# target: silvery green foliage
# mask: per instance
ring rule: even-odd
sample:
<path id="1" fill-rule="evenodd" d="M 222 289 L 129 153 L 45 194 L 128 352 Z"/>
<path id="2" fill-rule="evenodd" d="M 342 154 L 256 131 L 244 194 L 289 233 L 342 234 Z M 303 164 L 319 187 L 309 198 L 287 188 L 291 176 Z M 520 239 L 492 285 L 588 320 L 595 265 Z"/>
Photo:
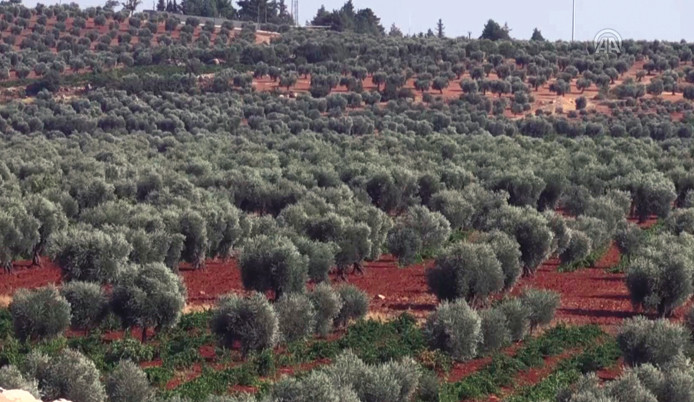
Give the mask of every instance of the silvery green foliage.
<path id="1" fill-rule="evenodd" d="M 338 316 L 341 310 L 343 303 L 340 295 L 328 284 L 322 283 L 315 286 L 313 290 L 309 293 L 309 297 L 316 311 L 316 323 L 315 332 L 321 336 L 327 336 L 333 328 L 334 321 Z"/>
<path id="2" fill-rule="evenodd" d="M 442 350 L 458 361 L 466 361 L 476 357 L 478 345 L 482 339 L 481 320 L 478 314 L 468 306 L 464 299 L 453 302 L 443 301 L 427 319 L 424 331 L 425 336 L 431 347 Z"/>
<path id="3" fill-rule="evenodd" d="M 358 203 L 354 203 L 354 215 L 352 215 L 355 221 L 364 223 L 370 227 L 370 250 L 365 257 L 371 260 L 376 260 L 381 256 L 382 249 L 386 242 L 388 234 L 393 224 L 391 219 L 386 213 L 379 209 L 370 205 L 362 206 Z"/>
<path id="4" fill-rule="evenodd" d="M 550 254 L 554 254 L 561 255 L 569 245 L 571 240 L 571 231 L 568 226 L 566 219 L 556 212 L 551 210 L 543 211 L 543 215 L 547 218 L 549 228 L 554 235 Z"/>
<path id="5" fill-rule="evenodd" d="M 403 216 L 399 224 L 412 229 L 418 234 L 421 240 L 423 249 L 434 251 L 440 248 L 448 238 L 451 231 L 449 223 L 441 213 L 431 211 L 427 208 L 423 206 L 415 206 L 408 209 L 407 213 Z"/>
<path id="6" fill-rule="evenodd" d="M 627 372 L 611 383 L 606 388 L 606 393 L 616 400 L 619 401 L 642 402 L 658 402 L 658 400 L 654 394 L 641 384 L 638 377 L 632 372 Z"/>
<path id="7" fill-rule="evenodd" d="M 369 297 L 367 293 L 353 285 L 343 285 L 337 288 L 338 293 L 342 302 L 342 305 L 339 313 L 335 320 L 335 325 L 339 327 L 346 326 L 350 320 L 357 320 L 363 318 L 367 314 L 369 307 Z"/>
<path id="8" fill-rule="evenodd" d="M 535 210 L 528 207 L 521 208 L 510 206 L 506 206 L 491 211 L 487 221 L 487 227 L 490 229 L 499 229 L 514 237 L 520 246 L 524 275 L 533 275 L 540 265 L 551 253 L 554 235 L 550 228 L 546 217 Z"/>
<path id="9" fill-rule="evenodd" d="M 40 225 L 38 229 L 39 238 L 33 249 L 34 259 L 36 262 L 37 257 L 43 254 L 45 248 L 50 242 L 55 234 L 64 229 L 67 225 L 67 218 L 59 205 L 39 195 L 31 195 L 27 202 L 27 211 L 38 221 Z"/>
<path id="10" fill-rule="evenodd" d="M 51 246 L 53 256 L 56 262 L 62 269 L 64 274 L 71 280 L 81 280 L 102 283 L 109 283 L 114 281 L 119 275 L 132 248 L 122 233 L 113 231 L 109 233 L 86 226 L 81 227 L 70 227 L 67 231 L 56 235 Z"/>
<path id="11" fill-rule="evenodd" d="M 418 366 L 414 360 L 407 358 L 399 362 L 393 361 L 378 365 L 367 365 L 350 351 L 346 351 L 336 358 L 332 364 L 322 370 L 327 376 L 334 389 L 349 391 L 344 394 L 347 400 L 357 400 L 367 402 L 379 402 L 384 401 L 403 402 L 410 401 L 413 397 L 418 385 L 421 374 Z M 356 394 L 357 398 L 351 397 L 352 393 Z"/>
<path id="12" fill-rule="evenodd" d="M 530 328 L 531 330 L 541 325 L 545 325 L 550 323 L 554 317 L 556 310 L 560 304 L 560 295 L 554 291 L 539 289 L 526 289 L 520 297 L 522 304 L 528 308 L 529 313 Z"/>
<path id="13" fill-rule="evenodd" d="M 632 368 L 631 371 L 638 377 L 639 381 L 645 388 L 649 390 L 655 395 L 660 398 L 663 394 L 665 390 L 665 374 L 657 367 L 649 363 L 646 363 Z"/>
<path id="14" fill-rule="evenodd" d="M 15 335 L 18 339 L 23 340 L 49 339 L 58 336 L 64 332 L 70 324 L 71 310 L 68 302 L 53 285 L 31 290 L 22 288 L 16 291 L 10 304 L 9 308 L 12 318 Z"/>
<path id="15" fill-rule="evenodd" d="M 198 212 L 191 210 L 187 210 L 181 214 L 178 224 L 180 232 L 184 237 L 184 247 L 181 255 L 184 260 L 193 264 L 194 268 L 201 268 L 208 253 L 209 239 L 208 241 L 207 225 L 203 217 Z"/>
<path id="16" fill-rule="evenodd" d="M 7 389 L 20 389 L 28 392 L 38 399 L 40 395 L 38 388 L 38 382 L 36 379 L 23 375 L 21 371 L 16 367 L 12 365 L 7 365 L 0 368 L 0 388 Z"/>
<path id="17" fill-rule="evenodd" d="M 243 232 L 240 222 L 241 211 L 237 208 L 229 203 L 220 201 L 207 206 L 204 211 L 207 224 L 208 249 L 211 256 L 225 259 L 231 256 L 233 249 L 237 247 Z"/>
<path id="18" fill-rule="evenodd" d="M 607 223 L 601 219 L 583 215 L 570 222 L 570 227 L 574 230 L 578 230 L 586 234 L 591 241 L 591 246 L 593 250 L 600 250 L 608 246 L 613 236 L 613 232 L 608 227 Z"/>
<path id="19" fill-rule="evenodd" d="M 474 211 L 474 207 L 459 191 L 451 190 L 442 190 L 433 195 L 429 202 L 429 206 L 432 211 L 439 212 L 444 215 L 449 222 L 451 227 L 455 229 L 469 229 L 472 224 L 472 218 Z"/>
<path id="20" fill-rule="evenodd" d="M 570 229 L 570 233 L 571 237 L 568 245 L 560 255 L 561 264 L 571 264 L 575 262 L 580 261 L 587 257 L 592 251 L 592 242 L 590 237 L 585 233 L 579 230 L 574 229 Z"/>
<path id="21" fill-rule="evenodd" d="M 572 387 L 560 391 L 557 395 L 557 402 L 576 402 L 609 400 L 619 402 L 652 402 L 663 401 L 667 402 L 688 401 L 694 399 L 694 368 L 688 358 L 680 353 L 672 357 L 671 361 L 658 367 L 648 363 L 628 369 L 614 381 L 608 382 L 601 386 L 598 378 L 592 373 L 583 377 Z"/>
<path id="22" fill-rule="evenodd" d="M 279 324 L 279 329 L 283 339 L 286 343 L 304 339 L 311 336 L 315 328 L 316 318 L 316 310 L 307 295 L 296 293 L 284 294 L 274 305 L 274 308 L 277 313 Z"/>
<path id="23" fill-rule="evenodd" d="M 459 243 L 450 246 L 437 258 L 434 267 L 427 271 L 427 280 L 429 287 L 437 296 L 441 300 L 453 300 L 461 298 L 472 304 L 485 300 L 489 295 L 502 289 L 504 285 L 504 274 L 501 266 L 491 246 L 487 244 Z"/>
<path id="24" fill-rule="evenodd" d="M 684 198 L 683 207 L 686 208 L 690 208 L 694 207 L 694 190 L 690 190 L 686 192 L 685 199 Z"/>
<path id="25" fill-rule="evenodd" d="M 127 328 L 134 326 L 142 328 L 154 327 L 158 330 L 175 326 L 178 322 L 185 303 L 187 290 L 181 279 L 162 263 L 153 263 L 140 266 L 132 265 L 125 269 L 116 282 L 111 297 L 111 309 L 120 319 L 123 326 Z"/>
<path id="26" fill-rule="evenodd" d="M 626 276 L 626 283 L 629 290 L 632 302 L 636 306 L 640 306 L 647 310 L 655 311 L 662 316 L 667 316 L 677 307 L 684 303 L 694 292 L 691 279 L 694 272 L 694 237 L 685 233 L 679 236 L 663 233 L 649 238 L 642 246 L 631 261 Z"/>
<path id="27" fill-rule="evenodd" d="M 486 233 L 483 237 L 483 241 L 491 247 L 497 259 L 501 265 L 504 279 L 504 290 L 509 290 L 514 286 L 521 274 L 521 264 L 520 260 L 521 256 L 520 247 L 516 240 L 505 233 L 497 230 Z"/>
<path id="28" fill-rule="evenodd" d="M 211 330 L 216 335 L 223 346 L 231 348 L 236 341 L 240 342 L 242 352 L 245 356 L 249 352 L 274 347 L 278 342 L 280 335 L 278 318 L 276 313 L 265 296 L 255 291 L 250 297 L 244 297 L 234 294 L 229 294 L 219 299 L 210 323 Z"/>
<path id="29" fill-rule="evenodd" d="M 359 263 L 369 256 L 372 251 L 373 244 L 370 239 L 372 235 L 370 227 L 364 223 L 355 223 L 353 224 L 347 224 L 342 227 L 335 241 L 338 247 L 338 252 L 336 253 L 335 260 L 337 267 L 344 269 L 355 263 Z"/>
<path id="30" fill-rule="evenodd" d="M 241 270 L 242 281 L 245 288 L 258 291 L 274 290 L 276 298 L 286 292 L 299 292 L 303 291 L 307 279 L 308 259 L 300 253 L 295 245 L 288 238 L 281 236 L 270 236 L 260 235 L 249 240 L 245 245 L 242 251 L 239 263 Z"/>
<path id="31" fill-rule="evenodd" d="M 574 386 L 562 389 L 557 393 L 556 402 L 587 402 L 591 401 L 610 402 L 616 402 L 606 396 L 605 390 L 600 387 L 600 380 L 595 373 L 590 373 L 580 377 Z"/>
<path id="32" fill-rule="evenodd" d="M 651 215 L 655 215 L 661 218 L 667 217 L 672 209 L 672 205 L 677 196 L 674 183 L 661 172 L 653 172 L 646 174 L 639 174 L 635 173 L 630 176 L 632 183 L 632 190 L 637 214 L 642 221 L 646 219 Z"/>
<path id="33" fill-rule="evenodd" d="M 41 370 L 38 379 L 42 396 L 48 400 L 63 398 L 73 401 L 86 402 L 99 402 L 107 400 L 104 387 L 100 380 L 100 374 L 94 363 L 90 359 L 78 352 L 70 349 L 65 349 L 59 355 L 50 359 L 48 365 Z"/>
<path id="34" fill-rule="evenodd" d="M 336 387 L 329 375 L 323 371 L 315 370 L 301 380 L 291 377 L 283 379 L 274 385 L 272 392 L 273 401 L 283 402 L 323 401 L 328 402 L 358 402 L 360 400 L 356 393 L 349 388 L 345 387 Z"/>
<path id="35" fill-rule="evenodd" d="M 639 316 L 624 321 L 617 336 L 617 341 L 626 363 L 634 366 L 645 363 L 651 363 L 655 365 L 663 365 L 668 363 L 677 355 L 687 350 L 690 346 L 690 335 L 686 328 L 679 324 L 672 323 L 664 319 L 652 320 Z"/>
<path id="36" fill-rule="evenodd" d="M 506 315 L 499 308 L 489 308 L 478 312 L 481 320 L 481 339 L 478 347 L 480 355 L 488 354 L 498 350 L 506 346 L 511 343 L 511 335 L 507 325 Z"/>
<path id="37" fill-rule="evenodd" d="M 494 189 L 499 190 L 505 190 L 510 194 L 509 203 L 516 206 L 537 206 L 537 202 L 546 184 L 542 178 L 536 176 L 532 170 L 520 170 L 512 172 L 506 173 L 495 179 Z"/>
<path id="38" fill-rule="evenodd" d="M 623 220 L 618 225 L 615 234 L 615 243 L 619 249 L 620 253 L 630 259 L 637 251 L 643 242 L 643 231 L 636 224 Z"/>
<path id="39" fill-rule="evenodd" d="M 585 213 L 586 216 L 596 218 L 604 222 L 606 226 L 606 231 L 609 233 L 613 233 L 616 228 L 618 223 L 623 219 L 626 214 L 622 205 L 620 205 L 612 198 L 608 196 L 600 196 L 593 199 L 590 203 Z"/>
<path id="40" fill-rule="evenodd" d="M 97 326 L 108 312 L 108 299 L 100 285 L 91 282 L 73 281 L 63 285 L 59 292 L 66 298 L 71 308 L 71 327 L 81 329 L 89 329 Z"/>
<path id="41" fill-rule="evenodd" d="M 690 234 L 694 234 L 694 208 L 688 208 L 686 209 L 677 209 L 666 219 L 665 224 L 668 230 L 673 233 L 677 235 L 683 232 Z"/>
<path id="42" fill-rule="evenodd" d="M 504 300 L 497 308 L 503 312 L 506 317 L 506 325 L 509 330 L 512 341 L 519 341 L 523 339 L 529 330 L 530 324 L 530 309 L 518 298 Z"/>
<path id="43" fill-rule="evenodd" d="M 318 283 L 329 280 L 329 272 L 331 268 L 335 266 L 335 257 L 336 245 L 333 243 L 326 243 L 310 240 L 303 237 L 292 239 L 300 253 L 308 258 L 308 277 L 315 282 Z"/>
<path id="44" fill-rule="evenodd" d="M 154 395 L 154 391 L 149 382 L 146 373 L 131 361 L 125 360 L 120 362 L 116 368 L 109 374 L 106 383 L 106 391 L 110 402 L 150 401 Z"/>
<path id="45" fill-rule="evenodd" d="M 10 270 L 12 262 L 23 255 L 32 255 L 35 246 L 39 244 L 40 240 L 40 221 L 29 213 L 19 198 L 9 198 L 5 194 L 0 199 L 0 240 L 0 266 L 6 270 Z"/>
<path id="46" fill-rule="evenodd" d="M 416 261 L 416 257 L 421 253 L 422 245 L 421 237 L 414 229 L 400 225 L 399 225 L 390 230 L 388 237 L 388 251 L 398 259 L 398 264 L 403 267 L 411 265 Z"/>

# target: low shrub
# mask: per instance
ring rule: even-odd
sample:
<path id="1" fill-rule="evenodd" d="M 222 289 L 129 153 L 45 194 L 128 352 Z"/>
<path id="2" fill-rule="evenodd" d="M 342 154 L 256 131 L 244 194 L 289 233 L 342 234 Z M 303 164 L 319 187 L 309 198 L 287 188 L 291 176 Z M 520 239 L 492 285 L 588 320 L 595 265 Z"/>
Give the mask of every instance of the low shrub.
<path id="1" fill-rule="evenodd" d="M 451 355 L 455 360 L 464 361 L 474 358 L 477 354 L 477 348 L 482 336 L 481 329 L 481 320 L 478 314 L 468 306 L 464 299 L 453 302 L 442 302 L 434 312 L 427 319 L 424 330 L 425 336 L 431 347 L 443 350 Z"/>
<path id="2" fill-rule="evenodd" d="M 478 312 L 481 319 L 481 341 L 479 347 L 479 354 L 489 354 L 511 344 L 511 335 L 507 325 L 507 321 L 506 316 L 503 311 L 497 308 L 491 308 Z"/>
<path id="3" fill-rule="evenodd" d="M 53 285 L 33 290 L 19 289 L 14 295 L 9 308 L 12 317 L 15 336 L 21 340 L 50 339 L 63 333 L 68 327 L 70 323 L 70 306 L 68 302 Z"/>
<path id="4" fill-rule="evenodd" d="M 327 336 L 333 328 L 334 321 L 338 316 L 342 307 L 342 301 L 339 294 L 338 295 L 329 284 L 321 283 L 314 288 L 308 295 L 316 311 L 316 325 L 315 332 L 321 336 Z"/>
<path id="5" fill-rule="evenodd" d="M 527 306 L 522 303 L 520 299 L 508 299 L 501 303 L 498 307 L 504 314 L 506 318 L 507 327 L 509 330 L 512 341 L 519 341 L 524 338 L 528 331 L 530 326 L 530 312 Z"/>
<path id="6" fill-rule="evenodd" d="M 78 329 L 90 329 L 99 325 L 108 312 L 108 300 L 100 285 L 90 282 L 73 281 L 63 285 L 60 291 L 70 305 L 71 309 L 71 327 Z"/>
<path id="7" fill-rule="evenodd" d="M 293 342 L 299 340 L 305 339 L 313 333 L 316 325 L 316 310 L 307 295 L 295 293 L 283 295 L 274 305 L 277 314 L 279 323 L 279 329 L 283 339 L 286 342 Z"/>
<path id="8" fill-rule="evenodd" d="M 350 320 L 356 320 L 362 318 L 367 314 L 369 306 L 369 297 L 364 291 L 353 285 L 343 285 L 338 288 L 337 291 L 342 302 L 342 306 L 338 315 L 335 319 L 335 325 L 338 327 L 346 326 Z"/>
<path id="9" fill-rule="evenodd" d="M 279 325 L 277 315 L 265 296 L 255 291 L 250 297 L 243 297 L 233 294 L 226 295 L 219 300 L 213 314 L 210 324 L 212 332 L 216 335 L 223 346 L 231 348 L 237 340 L 240 344 L 242 353 L 245 357 L 249 351 L 273 347 L 277 343 L 279 336 Z"/>
<path id="10" fill-rule="evenodd" d="M 640 316 L 625 320 L 617 336 L 617 341 L 626 363 L 633 366 L 645 363 L 651 363 L 657 365 L 662 365 L 671 361 L 673 357 L 688 350 L 690 346 L 690 335 L 683 326 L 661 319 L 652 321 Z"/>
<path id="11" fill-rule="evenodd" d="M 130 361 L 126 360 L 120 362 L 116 368 L 108 376 L 106 384 L 106 392 L 110 402 L 150 401 L 154 395 L 153 390 L 150 385 L 147 376 L 137 365 Z"/>

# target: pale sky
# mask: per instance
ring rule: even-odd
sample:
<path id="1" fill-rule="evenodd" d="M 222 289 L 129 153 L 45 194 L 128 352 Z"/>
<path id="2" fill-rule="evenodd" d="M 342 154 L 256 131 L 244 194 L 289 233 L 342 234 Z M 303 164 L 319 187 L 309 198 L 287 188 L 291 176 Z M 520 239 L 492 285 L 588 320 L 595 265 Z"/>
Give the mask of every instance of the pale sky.
<path id="1" fill-rule="evenodd" d="M 502 24 L 506 22 L 512 30 L 511 37 L 529 40 L 534 27 L 538 27 L 546 38 L 552 40 L 571 40 L 571 16 L 572 0 L 425 0 L 352 0 L 356 8 L 371 7 L 380 18 L 387 31 L 393 22 L 405 33 L 419 33 L 435 27 L 438 18 L 443 18 L 447 36 L 466 36 L 470 30 L 473 37 L 479 37 L 485 22 L 491 18 Z M 690 21 L 694 13 L 694 0 L 576 0 L 576 40 L 592 40 L 599 31 L 606 28 L 614 29 L 625 39 L 654 39 L 676 41 L 683 39 L 694 43 L 694 24 Z M 302 24 L 313 18 L 318 8 L 323 4 L 330 10 L 341 7 L 345 0 L 299 0 L 299 14 Z M 83 7 L 102 5 L 106 0 L 85 0 L 76 2 Z M 152 9 L 152 0 L 145 0 L 141 8 Z M 23 0 L 26 6 L 33 7 L 38 0 Z M 42 0 L 44 4 L 57 4 L 58 0 Z M 285 0 L 289 6 L 291 0 Z"/>

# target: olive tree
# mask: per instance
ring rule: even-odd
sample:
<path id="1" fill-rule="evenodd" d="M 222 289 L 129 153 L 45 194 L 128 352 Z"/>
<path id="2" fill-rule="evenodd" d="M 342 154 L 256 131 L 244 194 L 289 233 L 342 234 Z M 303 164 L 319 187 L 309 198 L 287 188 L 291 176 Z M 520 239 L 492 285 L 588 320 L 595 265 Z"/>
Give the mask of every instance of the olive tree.
<path id="1" fill-rule="evenodd" d="M 683 326 L 664 319 L 652 320 L 639 316 L 624 321 L 617 336 L 617 342 L 626 363 L 633 366 L 648 363 L 656 365 L 662 365 L 671 361 L 675 356 L 686 351 L 690 346 L 690 335 Z"/>
<path id="2" fill-rule="evenodd" d="M 511 343 L 511 335 L 507 323 L 506 316 L 503 311 L 497 308 L 488 308 L 490 309 L 481 310 L 479 314 L 481 321 L 481 340 L 478 346 L 480 354 L 488 354 L 501 349 Z"/>
<path id="3" fill-rule="evenodd" d="M 241 352 L 245 356 L 250 352 L 275 347 L 280 337 L 278 317 L 276 313 L 265 296 L 257 291 L 248 297 L 244 297 L 234 294 L 225 295 L 218 300 L 210 323 L 211 330 L 217 337 L 223 346 L 230 348 L 238 341 L 241 346 Z"/>
<path id="4" fill-rule="evenodd" d="M 456 229 L 470 229 L 472 222 L 472 218 L 474 211 L 474 207 L 459 191 L 451 190 L 444 190 L 434 194 L 429 202 L 429 206 L 432 211 L 439 212 L 449 221 L 451 228 Z"/>
<path id="5" fill-rule="evenodd" d="M 23 204 L 4 198 L 0 200 L 0 262 L 5 272 L 12 272 L 12 261 L 23 255 L 29 255 L 40 241 L 40 236 L 39 232 L 40 222 L 35 218 L 29 214 Z"/>
<path id="6" fill-rule="evenodd" d="M 327 336 L 334 327 L 335 321 L 339 317 L 343 304 L 341 297 L 328 283 L 320 283 L 309 293 L 309 297 L 316 311 L 316 323 L 315 332 L 323 337 Z"/>
<path id="7" fill-rule="evenodd" d="M 145 401 L 153 400 L 154 394 L 154 390 L 150 385 L 149 381 L 146 374 L 141 368 L 131 361 L 127 360 L 122 360 L 108 376 L 106 382 L 106 391 L 109 401 L 114 402 Z"/>
<path id="8" fill-rule="evenodd" d="M 549 324 L 554 317 L 556 310 L 559 306 L 560 302 L 560 295 L 553 291 L 537 289 L 526 289 L 520 297 L 521 303 L 527 307 L 529 312 L 529 322 L 531 334 L 537 326 Z"/>
<path id="9" fill-rule="evenodd" d="M 308 269 L 308 259 L 300 253 L 295 245 L 287 237 L 275 236 L 270 237 L 262 235 L 249 240 L 243 248 L 239 262 L 241 270 L 241 277 L 245 288 L 263 292 L 271 289 L 277 299 L 285 292 L 300 292 L 304 290 Z"/>
<path id="10" fill-rule="evenodd" d="M 478 314 L 463 300 L 453 302 L 443 301 L 427 319 L 424 329 L 425 336 L 431 347 L 442 350 L 458 361 L 467 361 L 477 356 L 478 345 L 482 339 L 481 320 Z"/>
<path id="11" fill-rule="evenodd" d="M 19 389 L 28 392 L 33 396 L 40 399 L 40 393 L 38 387 L 38 381 L 33 378 L 29 378 L 22 373 L 18 368 L 12 365 L 6 365 L 0 368 L 0 388 L 9 390 L 12 389 Z"/>
<path id="12" fill-rule="evenodd" d="M 208 250 L 208 239 L 207 226 L 203 217 L 197 211 L 187 211 L 180 215 L 179 225 L 180 229 L 180 233 L 185 237 L 184 244 L 181 256 L 186 261 L 192 263 L 195 269 L 203 267 Z"/>
<path id="13" fill-rule="evenodd" d="M 283 295 L 274 305 L 274 308 L 277 314 L 280 332 L 283 340 L 288 343 L 308 338 L 313 332 L 316 324 L 316 311 L 310 299 L 306 295 L 297 293 L 291 293 Z"/>
<path id="14" fill-rule="evenodd" d="M 643 241 L 643 231 L 636 224 L 623 220 L 617 227 L 615 234 L 615 243 L 621 254 L 629 261 L 630 261 L 632 257 L 639 249 Z"/>
<path id="15" fill-rule="evenodd" d="M 142 331 L 142 342 L 147 341 L 147 329 L 153 327 L 157 332 L 167 328 L 171 328 L 177 324 L 186 301 L 186 289 L 181 279 L 162 263 L 152 263 L 141 266 L 130 266 L 120 275 L 114 286 L 110 301 L 111 309 L 120 319 L 123 327 L 127 329 L 137 325 Z"/>
<path id="16" fill-rule="evenodd" d="M 100 380 L 100 373 L 93 361 L 79 352 L 71 349 L 65 349 L 52 359 L 47 356 L 38 354 L 30 357 L 27 363 L 29 367 L 29 374 L 38 379 L 42 396 L 47 400 L 53 400 L 62 398 L 73 401 L 96 402 L 104 402 L 107 396 L 103 385 Z"/>
<path id="17" fill-rule="evenodd" d="M 350 320 L 356 320 L 362 318 L 367 314 L 369 307 L 369 298 L 366 292 L 365 292 L 353 285 L 343 285 L 337 288 L 337 293 L 339 294 L 342 304 L 338 315 L 335 319 L 335 325 L 338 327 L 346 326 Z"/>
<path id="18" fill-rule="evenodd" d="M 436 259 L 434 266 L 427 271 L 427 281 L 430 289 L 439 299 L 448 301 L 461 298 L 472 304 L 483 303 L 490 294 L 501 290 L 504 285 L 504 274 L 501 266 L 491 246 L 484 244 L 461 243 L 452 245 L 443 252 L 441 256 Z"/>
<path id="19" fill-rule="evenodd" d="M 590 237 L 584 232 L 577 230 L 571 230 L 570 233 L 571 237 L 567 248 L 559 255 L 562 265 L 568 265 L 584 259 L 589 256 L 592 251 L 592 242 Z"/>
<path id="20" fill-rule="evenodd" d="M 68 327 L 70 323 L 71 312 L 69 303 L 54 286 L 50 285 L 45 287 L 32 290 L 22 288 L 15 293 L 9 306 L 14 328 L 15 336 L 21 340 L 50 339 L 63 333 Z"/>
<path id="21" fill-rule="evenodd" d="M 634 306 L 656 311 L 660 316 L 669 316 L 675 308 L 684 303 L 694 293 L 694 286 L 691 279 L 694 274 L 694 261 L 691 250 L 694 243 L 694 238 L 688 235 L 677 237 L 667 234 L 662 234 L 650 240 L 631 261 L 626 276 L 626 283 Z"/>
<path id="22" fill-rule="evenodd" d="M 131 251 L 131 247 L 122 233 L 118 232 L 107 233 L 101 230 L 84 227 L 72 227 L 56 236 L 51 246 L 54 259 L 68 279 L 88 281 L 103 283 L 111 283 L 117 278 Z"/>
<path id="23" fill-rule="evenodd" d="M 72 281 L 66 284 L 61 288 L 60 292 L 70 305 L 71 315 L 71 327 L 78 329 L 92 329 L 99 325 L 108 312 L 108 298 L 100 285 L 92 282 Z"/>
<path id="24" fill-rule="evenodd" d="M 427 208 L 423 206 L 415 206 L 408 209 L 407 213 L 398 221 L 397 225 L 412 229 L 419 237 L 421 240 L 423 251 L 429 254 L 433 253 L 441 247 L 448 238 L 450 234 L 450 224 L 441 213 L 431 211 Z"/>
<path id="25" fill-rule="evenodd" d="M 521 254 L 521 261 L 523 265 L 523 272 L 524 276 L 534 275 L 537 269 L 540 265 L 549 255 L 552 250 L 552 245 L 554 238 L 554 234 L 550 229 L 548 220 L 545 216 L 530 208 L 505 207 L 495 212 L 497 214 L 492 218 L 490 226 L 495 227 L 515 237 L 520 246 Z"/>
<path id="26" fill-rule="evenodd" d="M 503 290 L 507 291 L 513 288 L 521 273 L 521 256 L 520 247 L 517 241 L 512 237 L 498 230 L 495 230 L 485 234 L 481 239 L 490 246 L 500 264 L 503 273 L 504 281 Z"/>
<path id="27" fill-rule="evenodd" d="M 32 251 L 33 265 L 41 265 L 40 257 L 44 252 L 47 245 L 55 234 L 65 229 L 67 225 L 67 219 L 64 212 L 59 206 L 43 197 L 37 195 L 32 197 L 28 200 L 27 207 L 28 212 L 38 221 L 40 225 L 38 229 L 39 237 Z"/>
<path id="28" fill-rule="evenodd" d="M 414 229 L 402 225 L 398 225 L 391 229 L 388 235 L 388 249 L 390 253 L 398 259 L 398 265 L 405 267 L 411 265 L 416 261 L 417 257 L 421 255 L 422 243 L 420 235 Z"/>
<path id="29" fill-rule="evenodd" d="M 667 217 L 677 196 L 674 183 L 668 178 L 661 174 L 649 174 L 636 179 L 633 185 L 633 195 L 636 211 L 640 221 L 643 222 L 651 215 L 655 215 L 661 218 Z"/>

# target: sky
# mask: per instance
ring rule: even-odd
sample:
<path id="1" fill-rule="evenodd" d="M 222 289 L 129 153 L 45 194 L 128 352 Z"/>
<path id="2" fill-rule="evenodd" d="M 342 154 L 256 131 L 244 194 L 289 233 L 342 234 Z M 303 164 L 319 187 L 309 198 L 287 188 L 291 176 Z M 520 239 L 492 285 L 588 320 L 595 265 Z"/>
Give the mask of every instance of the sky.
<path id="1" fill-rule="evenodd" d="M 352 0 L 357 9 L 369 7 L 379 16 L 386 31 L 393 23 L 405 33 L 425 32 L 429 28 L 434 29 L 439 18 L 443 20 L 446 35 L 452 37 L 467 36 L 469 31 L 473 37 L 479 37 L 486 21 L 491 18 L 502 24 L 507 23 L 511 29 L 511 36 L 520 39 L 529 39 L 535 26 L 542 31 L 544 37 L 550 40 L 571 40 L 571 28 L 572 0 L 425 0 Z M 676 41 L 683 39 L 694 43 L 694 24 L 690 22 L 694 12 L 694 0 L 576 0 L 576 40 L 593 40 L 598 32 L 607 28 L 615 30 L 625 39 L 654 39 Z M 329 10 L 340 8 L 345 0 L 299 0 L 299 16 L 302 23 L 313 18 L 318 8 L 323 4 Z M 83 7 L 102 5 L 106 0 L 82 0 L 76 2 Z M 152 9 L 152 0 L 145 0 L 141 8 Z M 25 6 L 32 7 L 38 0 L 24 0 Z M 54 4 L 59 0 L 42 0 L 43 4 Z"/>

